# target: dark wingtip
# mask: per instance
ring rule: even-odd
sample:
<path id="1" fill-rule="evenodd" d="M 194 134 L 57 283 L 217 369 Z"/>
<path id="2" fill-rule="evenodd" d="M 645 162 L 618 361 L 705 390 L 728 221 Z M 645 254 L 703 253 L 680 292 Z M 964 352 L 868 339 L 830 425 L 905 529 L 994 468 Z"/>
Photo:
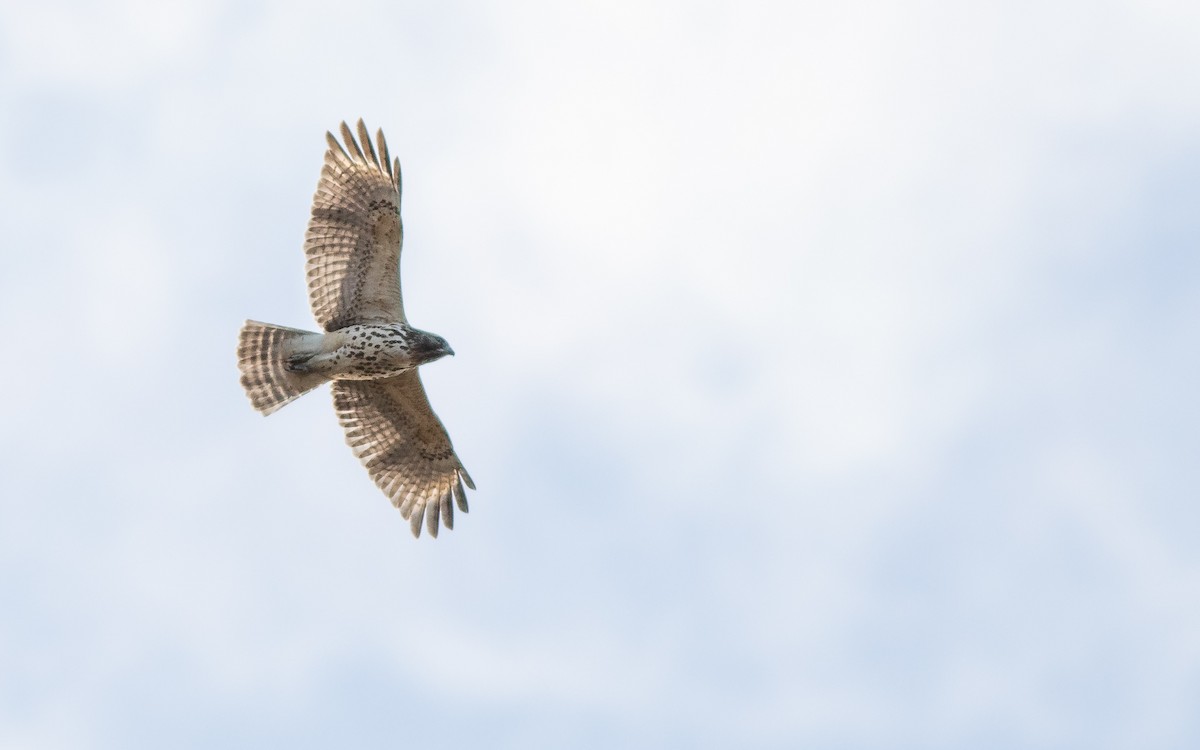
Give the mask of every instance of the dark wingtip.
<path id="1" fill-rule="evenodd" d="M 440 522 L 440 503 L 433 501 L 427 501 L 424 510 L 427 530 L 432 537 L 436 539 L 438 535 Z"/>
<path id="2" fill-rule="evenodd" d="M 454 518 L 454 504 L 452 500 L 452 491 L 448 489 L 440 500 L 441 516 L 443 522 L 447 529 L 453 530 Z"/>
<path id="3" fill-rule="evenodd" d="M 456 481 L 452 488 L 455 503 L 463 513 L 469 512 L 465 489 L 464 489 L 460 478 L 456 478 Z"/>

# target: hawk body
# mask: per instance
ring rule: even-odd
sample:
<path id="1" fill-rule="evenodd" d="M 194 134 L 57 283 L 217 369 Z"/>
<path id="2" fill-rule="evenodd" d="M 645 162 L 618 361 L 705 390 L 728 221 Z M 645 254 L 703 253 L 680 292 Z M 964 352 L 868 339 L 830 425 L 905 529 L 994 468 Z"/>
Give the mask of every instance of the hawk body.
<path id="1" fill-rule="evenodd" d="M 321 347 L 310 352 L 300 350 L 289 356 L 286 362 L 287 369 L 293 372 L 321 374 L 331 379 L 346 380 L 377 380 L 397 376 L 422 364 L 453 353 L 444 339 L 403 324 L 372 325 L 358 324 L 328 332 L 320 339 Z"/>
<path id="2" fill-rule="evenodd" d="M 375 482 L 410 523 L 414 535 L 419 536 L 422 525 L 436 538 L 440 524 L 453 529 L 454 506 L 467 512 L 465 487 L 475 486 L 454 451 L 446 430 L 431 408 L 417 372 L 419 366 L 454 353 L 442 337 L 409 326 L 404 313 L 400 289 L 399 264 L 403 233 L 399 210 L 401 193 L 399 162 L 390 157 L 382 131 L 377 132 L 378 152 L 361 120 L 357 124 L 358 140 L 345 122 L 340 126 L 345 148 L 327 132 L 328 149 L 313 203 L 305 244 L 307 285 L 314 315 L 324 334 L 247 321 L 240 334 L 238 352 L 241 381 L 254 408 L 267 415 L 325 382 L 333 381 L 334 404 L 348 442 Z"/>

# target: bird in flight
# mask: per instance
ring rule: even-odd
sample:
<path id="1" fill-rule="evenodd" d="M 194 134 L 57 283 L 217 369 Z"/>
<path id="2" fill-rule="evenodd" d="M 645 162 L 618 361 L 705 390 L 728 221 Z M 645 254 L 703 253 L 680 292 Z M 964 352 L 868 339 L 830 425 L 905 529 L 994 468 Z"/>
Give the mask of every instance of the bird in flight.
<path id="1" fill-rule="evenodd" d="M 464 485 L 475 490 L 474 483 L 456 454 L 444 426 L 432 410 L 416 368 L 454 353 L 443 337 L 410 326 L 403 310 L 399 273 L 403 232 L 400 214 L 401 180 L 399 161 L 391 159 L 382 130 L 376 132 L 377 150 L 361 118 L 357 124 L 358 139 L 344 122 L 339 126 L 345 148 L 327 131 L 328 148 L 313 202 L 305 243 L 307 285 L 313 314 L 324 333 L 310 332 L 248 320 L 239 333 L 238 360 L 242 384 L 254 408 L 266 416 L 326 381 L 332 381 L 333 404 L 351 447 L 374 481 L 410 523 L 413 535 L 419 537 L 423 526 L 436 538 L 440 523 L 452 530 L 455 504 L 464 514 L 468 509 Z"/>

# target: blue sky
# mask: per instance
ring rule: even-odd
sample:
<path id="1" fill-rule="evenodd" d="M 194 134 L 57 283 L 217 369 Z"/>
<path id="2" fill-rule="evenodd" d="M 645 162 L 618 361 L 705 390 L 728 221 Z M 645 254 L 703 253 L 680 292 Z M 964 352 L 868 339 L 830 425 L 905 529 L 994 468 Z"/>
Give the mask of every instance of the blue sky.
<path id="1" fill-rule="evenodd" d="M 130 2 L 9 4 L 0 9 L 1 313 L 8 326 L 0 426 L 0 745 L 6 748 L 313 747 L 1191 748 L 1200 743 L 1200 397 L 1200 99 L 1200 12 L 1187 3 L 343 3 Z M 233 345 L 245 317 L 309 328 L 300 245 L 328 129 L 359 116 L 384 129 L 405 170 L 405 303 L 412 323 L 445 336 L 459 355 L 424 369 L 426 388 L 480 489 L 453 533 L 415 540 L 348 450 L 323 390 L 262 420 L 238 388 Z"/>

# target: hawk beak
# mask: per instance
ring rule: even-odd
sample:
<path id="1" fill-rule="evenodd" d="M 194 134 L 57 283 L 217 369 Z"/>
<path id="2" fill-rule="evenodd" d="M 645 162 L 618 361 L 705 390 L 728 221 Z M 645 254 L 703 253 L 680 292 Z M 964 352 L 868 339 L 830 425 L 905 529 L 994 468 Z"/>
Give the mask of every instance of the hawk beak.
<path id="1" fill-rule="evenodd" d="M 454 356 L 455 353 L 452 348 L 447 345 L 445 348 L 446 355 L 447 354 L 451 356 Z"/>

